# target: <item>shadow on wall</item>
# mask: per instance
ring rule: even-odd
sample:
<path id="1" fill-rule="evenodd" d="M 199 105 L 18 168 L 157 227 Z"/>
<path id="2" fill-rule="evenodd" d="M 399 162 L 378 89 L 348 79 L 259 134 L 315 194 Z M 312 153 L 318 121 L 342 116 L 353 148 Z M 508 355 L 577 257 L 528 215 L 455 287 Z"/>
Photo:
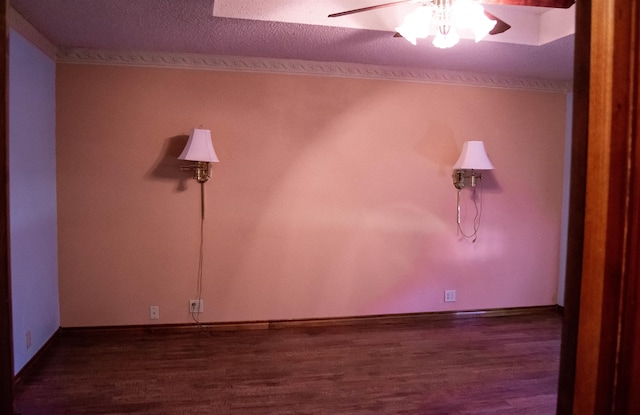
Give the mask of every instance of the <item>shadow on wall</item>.
<path id="1" fill-rule="evenodd" d="M 153 180 L 170 181 L 176 181 L 176 191 L 181 192 L 187 190 L 186 181 L 192 178 L 192 171 L 181 171 L 180 166 L 185 162 L 177 159 L 184 148 L 189 137 L 188 135 L 180 135 L 166 139 L 162 150 L 153 166 L 144 176 Z"/>
<path id="2" fill-rule="evenodd" d="M 495 194 L 499 194 L 503 193 L 503 189 L 496 179 L 494 172 L 495 171 L 487 170 L 482 172 L 482 177 L 481 181 L 482 191 Z"/>
<path id="3" fill-rule="evenodd" d="M 438 167 L 434 174 L 438 177 L 451 175 L 451 167 L 455 162 L 457 157 L 460 153 L 460 148 L 457 144 L 455 138 L 455 134 L 451 125 L 437 119 L 429 121 L 424 131 L 420 136 L 420 139 L 415 142 L 413 149 L 419 156 Z M 450 157 L 443 157 L 443 155 L 450 155 Z"/>

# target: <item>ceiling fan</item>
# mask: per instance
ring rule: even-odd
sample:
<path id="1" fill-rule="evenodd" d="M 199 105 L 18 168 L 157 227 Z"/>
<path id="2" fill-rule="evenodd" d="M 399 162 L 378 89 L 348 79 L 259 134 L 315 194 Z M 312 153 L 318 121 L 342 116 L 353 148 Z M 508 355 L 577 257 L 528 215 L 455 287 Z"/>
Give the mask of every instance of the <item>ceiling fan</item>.
<path id="1" fill-rule="evenodd" d="M 457 44 L 459 37 L 454 30 L 454 19 L 459 23 L 464 20 L 464 25 L 458 24 L 462 28 L 469 28 L 473 30 L 477 42 L 487 34 L 494 35 L 507 31 L 512 26 L 482 8 L 480 4 L 528 6 L 554 8 L 570 8 L 576 0 L 422 0 L 400 0 L 329 14 L 329 18 L 339 17 L 404 4 L 417 4 L 425 7 L 420 7 L 414 12 L 406 16 L 402 25 L 396 28 L 395 37 L 403 37 L 415 45 L 417 38 L 427 38 L 430 20 L 435 20 L 438 29 L 434 41 L 434 45 L 441 48 L 447 48 Z M 464 14 L 464 19 L 460 16 Z"/>

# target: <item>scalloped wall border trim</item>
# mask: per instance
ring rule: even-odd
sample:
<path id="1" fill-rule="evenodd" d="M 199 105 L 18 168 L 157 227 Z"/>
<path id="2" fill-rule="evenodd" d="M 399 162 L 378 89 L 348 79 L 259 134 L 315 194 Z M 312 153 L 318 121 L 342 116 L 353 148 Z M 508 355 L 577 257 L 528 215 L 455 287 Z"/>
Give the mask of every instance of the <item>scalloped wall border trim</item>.
<path id="1" fill-rule="evenodd" d="M 554 92 L 569 92 L 572 86 L 571 81 L 559 81 L 510 77 L 494 75 L 436 70 L 426 70 L 359 64 L 266 58 L 227 56 L 130 51 L 119 51 L 71 48 L 57 50 L 56 61 L 62 63 L 152 67 L 211 70 L 239 72 L 261 72 L 336 77 L 357 78 L 445 84 L 466 85 L 508 89 L 521 89 Z"/>

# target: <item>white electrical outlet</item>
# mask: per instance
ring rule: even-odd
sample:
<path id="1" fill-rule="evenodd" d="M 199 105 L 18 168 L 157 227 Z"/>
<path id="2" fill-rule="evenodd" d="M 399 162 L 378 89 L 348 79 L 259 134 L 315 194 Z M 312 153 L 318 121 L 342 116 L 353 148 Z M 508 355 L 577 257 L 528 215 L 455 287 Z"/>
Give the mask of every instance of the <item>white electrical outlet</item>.
<path id="1" fill-rule="evenodd" d="M 444 295 L 444 302 L 455 302 L 456 300 L 456 290 L 445 290 Z"/>
<path id="2" fill-rule="evenodd" d="M 150 318 L 150 319 L 154 320 L 159 319 L 159 306 L 150 306 L 149 310 Z"/>
<path id="3" fill-rule="evenodd" d="M 202 313 L 203 311 L 203 300 L 201 299 L 191 299 L 189 302 L 189 312 L 192 313 Z"/>

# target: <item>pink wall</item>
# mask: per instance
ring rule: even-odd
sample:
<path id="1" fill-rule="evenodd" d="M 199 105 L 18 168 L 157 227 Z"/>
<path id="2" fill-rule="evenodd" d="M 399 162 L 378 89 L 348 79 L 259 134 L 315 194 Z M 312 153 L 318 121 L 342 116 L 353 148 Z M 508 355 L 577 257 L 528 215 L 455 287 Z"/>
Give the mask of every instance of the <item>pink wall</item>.
<path id="1" fill-rule="evenodd" d="M 556 304 L 558 275 L 566 94 L 388 81 L 209 71 L 59 64 L 57 70 L 57 152 L 61 326 L 117 325 L 188 322 L 187 301 L 195 297 L 199 232 L 199 186 L 187 173 L 180 171 L 177 158 L 192 127 L 210 128 L 220 163 L 214 165 L 213 178 L 208 184 L 202 320 L 210 322 L 305 318 L 528 306 Z M 484 213 L 479 239 L 474 244 L 455 235 L 455 191 L 449 174 L 465 140 L 483 140 L 496 169 L 484 181 Z M 457 289 L 457 303 L 443 303 L 443 290 Z M 160 320 L 149 320 L 149 305 L 160 305 Z"/>

